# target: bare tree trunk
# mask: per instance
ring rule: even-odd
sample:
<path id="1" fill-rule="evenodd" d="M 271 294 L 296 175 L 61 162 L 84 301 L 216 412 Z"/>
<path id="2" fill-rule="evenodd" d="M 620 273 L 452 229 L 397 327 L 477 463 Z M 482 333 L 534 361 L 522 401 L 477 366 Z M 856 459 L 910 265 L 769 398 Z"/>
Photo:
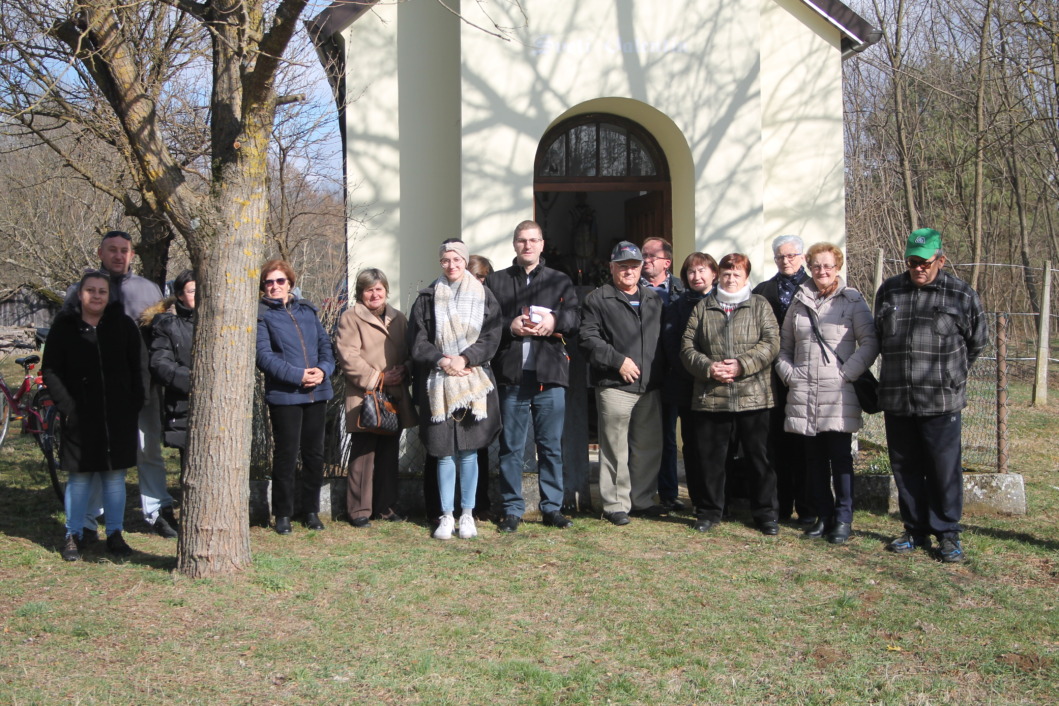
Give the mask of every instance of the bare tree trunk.
<path id="1" fill-rule="evenodd" d="M 905 78 L 902 74 L 903 54 L 903 28 L 905 5 L 904 0 L 897 0 L 895 7 L 894 33 L 891 37 L 884 35 L 885 46 L 892 71 L 894 119 L 899 165 L 903 187 L 907 222 L 910 231 L 919 228 L 919 216 L 916 204 L 912 160 L 912 149 L 907 132 L 908 115 L 905 92 Z M 881 18 L 883 14 L 875 2 L 876 14 Z"/>
<path id="2" fill-rule="evenodd" d="M 993 4 L 993 0 L 987 0 L 981 25 L 978 58 L 978 72 L 976 89 L 975 116 L 976 123 L 975 140 L 975 182 L 973 228 L 973 255 L 972 272 L 970 280 L 971 287 L 978 290 L 983 248 L 983 221 L 985 144 L 986 134 L 985 111 L 986 88 L 989 63 L 990 31 Z"/>

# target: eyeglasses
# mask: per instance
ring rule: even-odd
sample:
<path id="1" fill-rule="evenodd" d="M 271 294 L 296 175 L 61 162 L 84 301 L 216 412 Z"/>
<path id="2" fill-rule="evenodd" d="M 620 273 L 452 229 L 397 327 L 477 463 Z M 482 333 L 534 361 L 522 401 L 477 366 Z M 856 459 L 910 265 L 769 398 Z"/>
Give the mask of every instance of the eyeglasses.
<path id="1" fill-rule="evenodd" d="M 793 261 L 797 258 L 802 256 L 802 253 L 794 253 L 796 254 L 780 255 L 775 255 L 774 259 L 777 261 L 784 261 L 789 262 Z"/>
<path id="2" fill-rule="evenodd" d="M 288 280 L 284 277 L 273 279 L 266 279 L 264 282 L 265 287 L 278 286 L 283 286 L 287 284 Z"/>
<path id="3" fill-rule="evenodd" d="M 663 253 L 650 254 L 645 252 L 643 256 L 644 261 L 650 260 L 665 259 L 670 259 Z"/>
<path id="4" fill-rule="evenodd" d="M 926 269 L 930 267 L 938 260 L 937 255 L 929 260 L 924 260 L 920 258 L 906 258 L 906 264 L 909 269 Z"/>
<path id="5" fill-rule="evenodd" d="M 835 265 L 812 264 L 809 268 L 813 271 L 820 272 L 829 272 L 833 271 L 837 269 Z"/>

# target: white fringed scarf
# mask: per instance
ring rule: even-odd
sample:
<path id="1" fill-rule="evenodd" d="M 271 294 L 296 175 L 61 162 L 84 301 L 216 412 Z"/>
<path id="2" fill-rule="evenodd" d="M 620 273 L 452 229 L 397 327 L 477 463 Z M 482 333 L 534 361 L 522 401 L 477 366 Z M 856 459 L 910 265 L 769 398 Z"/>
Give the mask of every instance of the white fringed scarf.
<path id="1" fill-rule="evenodd" d="M 486 299 L 483 285 L 468 271 L 457 286 L 452 286 L 444 276 L 438 278 L 434 285 L 435 345 L 444 355 L 458 355 L 478 340 L 484 320 Z M 460 409 L 469 409 L 475 420 L 487 419 L 487 397 L 494 387 L 490 379 L 481 366 L 469 367 L 470 374 L 465 376 L 451 376 L 436 368 L 430 372 L 426 385 L 431 422 L 440 423 Z"/>

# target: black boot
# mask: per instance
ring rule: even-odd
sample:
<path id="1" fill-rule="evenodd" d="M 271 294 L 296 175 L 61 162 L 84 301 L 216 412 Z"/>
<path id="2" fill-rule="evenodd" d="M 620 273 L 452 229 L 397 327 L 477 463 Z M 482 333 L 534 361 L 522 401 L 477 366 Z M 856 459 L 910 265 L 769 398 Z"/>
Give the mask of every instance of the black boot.
<path id="1" fill-rule="evenodd" d="M 834 525 L 833 529 L 826 534 L 826 538 L 829 543 L 836 544 L 840 544 L 844 543 L 849 539 L 851 532 L 851 523 L 839 522 Z"/>

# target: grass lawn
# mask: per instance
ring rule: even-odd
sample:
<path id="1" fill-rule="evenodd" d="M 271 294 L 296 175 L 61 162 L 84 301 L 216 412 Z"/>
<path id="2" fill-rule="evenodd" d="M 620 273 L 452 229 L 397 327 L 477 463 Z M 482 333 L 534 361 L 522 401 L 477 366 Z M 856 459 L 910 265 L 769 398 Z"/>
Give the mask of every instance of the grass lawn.
<path id="1" fill-rule="evenodd" d="M 595 517 L 579 516 L 566 532 L 526 522 L 517 534 L 502 536 L 484 525 L 477 540 L 432 541 L 425 525 L 377 523 L 366 531 L 331 522 L 326 530 L 281 537 L 264 528 L 252 528 L 253 567 L 224 580 L 189 580 L 175 573 L 175 543 L 149 534 L 139 518 L 135 478 L 130 475 L 127 538 L 136 553 L 128 563 L 114 563 L 97 547 L 73 565 L 59 559 L 64 520 L 31 440 L 12 435 L 0 451 L 0 703 L 485 703 L 827 703 L 958 704 L 1059 702 L 1059 483 L 1059 414 L 1028 409 L 1022 393 L 1012 405 L 1013 469 L 1025 475 L 1030 508 L 1028 517 L 966 516 L 965 546 L 973 561 L 963 566 L 944 566 L 926 554 L 898 558 L 881 549 L 901 528 L 895 517 L 858 511 L 851 542 L 841 547 L 801 540 L 793 527 L 782 527 L 779 538 L 764 538 L 739 517 L 704 535 L 693 533 L 687 515 L 615 528 Z"/>

